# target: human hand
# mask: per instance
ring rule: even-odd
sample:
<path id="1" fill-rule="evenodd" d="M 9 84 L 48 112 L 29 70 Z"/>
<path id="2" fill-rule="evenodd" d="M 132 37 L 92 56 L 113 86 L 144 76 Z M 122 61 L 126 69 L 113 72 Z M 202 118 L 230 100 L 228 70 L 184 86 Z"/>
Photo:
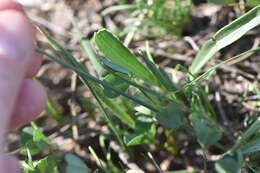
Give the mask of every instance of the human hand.
<path id="1" fill-rule="evenodd" d="M 34 52 L 35 48 L 35 44 L 34 39 L 35 39 L 33 27 L 25 16 L 22 7 L 16 3 L 10 0 L 0 0 L 0 173 L 19 173 L 19 165 L 15 158 L 4 154 L 5 136 L 8 129 L 12 128 L 16 128 L 28 122 L 33 119 L 43 110 L 46 99 L 46 95 L 43 88 L 36 82 L 30 79 L 36 73 L 40 66 L 41 62 L 41 57 Z"/>

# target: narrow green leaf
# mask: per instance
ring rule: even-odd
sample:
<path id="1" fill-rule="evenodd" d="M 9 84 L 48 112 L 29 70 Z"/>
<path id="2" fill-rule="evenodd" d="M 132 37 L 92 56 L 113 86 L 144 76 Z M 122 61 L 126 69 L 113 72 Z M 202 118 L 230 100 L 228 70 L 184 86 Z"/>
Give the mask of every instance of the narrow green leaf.
<path id="1" fill-rule="evenodd" d="M 37 49 L 37 52 L 41 53 L 41 54 L 46 56 L 56 62 L 64 66 L 65 67 L 70 69 L 77 73 L 81 77 L 96 83 L 100 84 L 104 87 L 106 87 L 112 90 L 129 99 L 133 101 L 138 104 L 142 105 L 150 109 L 155 112 L 158 112 L 158 110 L 152 106 L 127 94 L 116 88 L 115 88 L 110 84 L 106 82 L 102 81 L 91 75 L 83 69 L 83 70 L 79 68 L 74 67 L 74 66 L 64 62 L 58 58 L 40 49 Z"/>
<path id="2" fill-rule="evenodd" d="M 113 112 L 116 117 L 119 118 L 119 119 L 130 127 L 135 128 L 135 120 L 120 107 L 120 105 L 119 105 L 112 99 L 107 98 L 105 95 L 103 95 L 102 91 L 100 89 L 96 88 L 96 93 L 100 98 Z"/>
<path id="3" fill-rule="evenodd" d="M 212 39 L 207 41 L 203 46 L 196 56 L 192 64 L 189 69 L 194 74 L 199 72 L 199 71 L 212 56 L 221 49 L 231 44 L 240 38 L 247 32 L 260 24 L 260 5 L 258 5 L 258 6 L 248 12 L 234 21 L 228 25 L 219 30 L 213 37 Z"/>
<path id="4" fill-rule="evenodd" d="M 218 173 L 240 173 L 242 165 L 243 160 L 243 156 L 241 152 L 242 151 L 238 151 L 234 153 L 231 153 L 224 155 L 224 157 L 219 160 L 215 163 L 215 167 Z"/>
<path id="5" fill-rule="evenodd" d="M 236 1 L 234 0 L 208 0 L 208 2 L 222 4 L 228 4 L 233 3 Z"/>
<path id="6" fill-rule="evenodd" d="M 131 72 L 142 79 L 152 83 L 152 84 L 157 85 L 157 81 L 154 77 L 136 58 L 118 39 L 109 32 L 108 31 L 103 29 L 104 30 L 101 30 L 95 34 L 95 41 L 100 50 L 102 51 L 104 55 L 114 63 L 122 67 Z"/>
<path id="7" fill-rule="evenodd" d="M 230 151 L 232 152 L 237 150 L 240 146 L 241 147 L 242 144 L 248 142 L 246 141 L 260 130 L 260 117 L 250 126 L 251 127 L 247 129 L 246 132 L 244 132 L 242 136 L 237 140 L 235 144 Z"/>
<path id="8" fill-rule="evenodd" d="M 59 123 L 62 124 L 65 122 L 65 119 L 61 112 L 59 110 L 54 102 L 51 97 L 48 97 L 48 99 L 45 110 L 47 115 L 48 116 L 49 116 L 54 119 Z"/>
<path id="9" fill-rule="evenodd" d="M 241 149 L 243 154 L 246 154 L 260 151 L 260 137 L 252 141 L 247 144 Z"/>
<path id="10" fill-rule="evenodd" d="M 222 135 L 222 133 L 216 124 L 213 123 L 213 121 L 204 116 L 199 113 L 195 112 L 193 112 L 189 117 L 190 119 L 199 143 L 204 147 L 206 148 L 216 143 L 221 139 Z"/>
<path id="11" fill-rule="evenodd" d="M 114 87 L 122 91 L 123 92 L 124 92 L 129 88 L 129 84 L 120 78 L 119 78 L 113 74 L 109 73 L 111 74 L 107 74 L 103 79 L 103 81 L 104 81 L 111 84 Z M 104 88 L 104 93 L 107 97 L 112 98 L 114 98 L 120 95 L 121 94 L 119 94 L 112 90 L 108 88 Z M 122 78 L 126 78 L 130 79 L 128 75 L 121 73 L 119 73 L 117 72 L 118 75 L 124 77 Z"/>
<path id="12" fill-rule="evenodd" d="M 107 71 L 103 66 L 101 62 L 101 58 L 97 55 L 89 40 L 88 40 L 84 34 L 80 29 L 78 25 L 74 19 L 72 19 L 72 22 L 74 29 L 76 32 L 80 41 L 80 43 L 82 47 L 89 59 L 94 68 L 100 77 L 105 76 L 103 75 L 107 74 Z"/>
<path id="13" fill-rule="evenodd" d="M 163 69 L 157 67 L 148 57 L 147 53 L 143 52 L 140 53 L 140 54 L 144 61 L 146 65 L 153 74 L 157 79 L 168 91 L 172 91 L 176 89 L 175 88 L 172 82 L 169 78 L 168 74 L 166 74 L 163 70 Z"/>
<path id="14" fill-rule="evenodd" d="M 197 171 L 189 171 L 185 170 L 182 170 L 178 171 L 171 171 L 166 173 L 200 173 Z"/>
<path id="15" fill-rule="evenodd" d="M 110 13 L 114 13 L 112 12 L 127 10 L 135 9 L 138 7 L 134 4 L 126 4 L 122 5 L 118 5 L 112 6 L 107 8 L 101 12 L 101 15 L 104 16 Z"/>

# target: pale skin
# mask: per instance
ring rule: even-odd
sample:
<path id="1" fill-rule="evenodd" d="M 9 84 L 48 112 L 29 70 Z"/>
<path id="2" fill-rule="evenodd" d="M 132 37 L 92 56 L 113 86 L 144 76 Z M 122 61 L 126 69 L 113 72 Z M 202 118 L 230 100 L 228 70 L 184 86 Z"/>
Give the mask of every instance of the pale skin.
<path id="1" fill-rule="evenodd" d="M 15 157 L 7 155 L 4 151 L 4 147 L 6 140 L 6 133 L 8 130 L 18 128 L 36 118 L 41 113 L 45 106 L 46 100 L 46 95 L 44 89 L 38 82 L 31 80 L 31 79 L 37 72 L 41 64 L 41 56 L 35 53 L 35 33 L 32 25 L 26 16 L 21 6 L 11 0 L 0 0 L 0 173 L 20 173 L 20 167 Z"/>

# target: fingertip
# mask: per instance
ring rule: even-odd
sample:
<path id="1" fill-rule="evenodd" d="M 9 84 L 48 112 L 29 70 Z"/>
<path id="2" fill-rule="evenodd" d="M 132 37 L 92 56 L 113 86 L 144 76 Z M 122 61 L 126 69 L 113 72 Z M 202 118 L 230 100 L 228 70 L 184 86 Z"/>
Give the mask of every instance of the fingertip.
<path id="1" fill-rule="evenodd" d="M 18 3 L 13 1 L 14 0 L 1 0 L 0 7 L 0 11 L 8 10 L 13 9 L 11 10 L 16 10 L 22 12 L 24 12 L 22 5 Z"/>
<path id="2" fill-rule="evenodd" d="M 0 33 L 1 37 L 0 38 L 0 53 L 1 57 L 13 58 L 20 62 L 24 62 L 27 66 L 27 64 L 33 53 L 35 48 L 34 39 L 35 41 L 35 33 L 33 28 L 31 24 L 27 18 L 21 12 L 13 10 L 6 10 L 2 12 L 0 10 Z M 13 22 L 7 22 L 7 19 L 11 21 Z"/>
<path id="3" fill-rule="evenodd" d="M 26 78 L 31 78 L 37 74 L 38 70 L 39 70 L 42 63 L 42 56 L 39 54 L 35 52 L 35 54 L 34 52 L 29 62 L 28 70 L 27 70 L 26 74 Z"/>
<path id="4" fill-rule="evenodd" d="M 0 168 L 1 173 L 21 173 L 20 170 L 20 166 L 18 161 L 16 157 L 8 155 L 4 153 L 0 153 L 0 164 L 1 170 Z"/>
<path id="5" fill-rule="evenodd" d="M 23 83 L 22 87 L 19 94 L 17 104 L 16 102 L 15 110 L 11 118 L 10 124 L 10 128 L 13 129 L 17 128 L 37 118 L 38 115 L 44 110 L 47 99 L 47 96 L 45 90 L 41 84 L 39 82 L 28 79 L 26 79 Z"/>

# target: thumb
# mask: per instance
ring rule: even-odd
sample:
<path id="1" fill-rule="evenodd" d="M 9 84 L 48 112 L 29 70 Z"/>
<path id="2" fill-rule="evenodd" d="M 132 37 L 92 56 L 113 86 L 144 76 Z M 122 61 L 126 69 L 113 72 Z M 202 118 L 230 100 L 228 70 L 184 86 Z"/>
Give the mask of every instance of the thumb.
<path id="1" fill-rule="evenodd" d="M 4 134 L 8 126 L 11 115 L 13 111 L 16 100 L 25 75 L 28 64 L 34 48 L 33 37 L 33 30 L 30 24 L 25 16 L 20 12 L 13 10 L 5 10 L 0 12 L 0 119 L 0 141 L 4 141 Z"/>

